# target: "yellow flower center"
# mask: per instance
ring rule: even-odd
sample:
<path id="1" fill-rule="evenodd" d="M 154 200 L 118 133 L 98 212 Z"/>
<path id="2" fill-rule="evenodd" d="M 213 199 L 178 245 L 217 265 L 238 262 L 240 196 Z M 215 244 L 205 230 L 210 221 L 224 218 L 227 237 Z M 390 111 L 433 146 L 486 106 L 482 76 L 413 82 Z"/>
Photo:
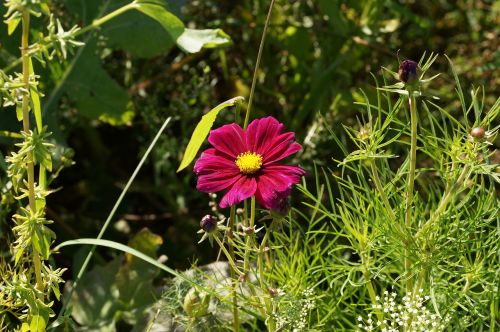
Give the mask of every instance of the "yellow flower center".
<path id="1" fill-rule="evenodd" d="M 262 156 L 256 153 L 252 152 L 246 152 L 238 155 L 237 159 L 236 159 L 235 163 L 238 167 L 241 173 L 248 174 L 252 174 L 256 172 L 261 168 L 263 159 L 262 160 Z"/>

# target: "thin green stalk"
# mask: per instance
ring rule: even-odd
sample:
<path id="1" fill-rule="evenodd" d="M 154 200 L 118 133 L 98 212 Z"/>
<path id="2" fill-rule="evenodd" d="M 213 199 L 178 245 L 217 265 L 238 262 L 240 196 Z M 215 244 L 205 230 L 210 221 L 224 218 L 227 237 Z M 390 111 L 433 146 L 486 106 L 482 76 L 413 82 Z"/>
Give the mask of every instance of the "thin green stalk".
<path id="1" fill-rule="evenodd" d="M 377 169 L 376 170 L 375 160 L 372 159 L 370 163 L 372 175 L 376 188 L 383 201 L 385 207 L 391 219 L 391 221 L 395 221 L 396 217 L 391 206 L 383 188 Z"/>
<path id="2" fill-rule="evenodd" d="M 243 272 L 239 270 L 227 249 L 225 248 L 224 243 L 220 240 L 218 236 L 214 236 L 213 238 L 214 238 L 224 254 L 228 260 L 229 263 L 232 269 L 239 274 L 243 274 Z"/>
<path id="3" fill-rule="evenodd" d="M 445 192 L 437 208 L 431 215 L 429 219 L 416 234 L 416 238 L 420 237 L 421 235 L 426 233 L 428 229 L 438 218 L 446 209 L 451 199 L 453 198 L 456 191 L 463 184 L 467 177 L 470 171 L 469 166 L 465 166 L 459 176 L 457 180 L 451 184 Z"/>
<path id="4" fill-rule="evenodd" d="M 364 277 L 366 281 L 366 285 L 372 305 L 373 305 L 375 309 L 377 304 L 378 304 L 377 297 L 373 284 L 371 274 L 368 268 L 368 264 L 367 257 L 364 255 L 365 251 L 365 247 L 364 243 L 360 243 L 360 249 L 359 251 L 363 268 L 362 272 Z M 377 309 L 376 308 L 376 313 L 377 317 L 380 322 L 383 322 L 384 320 L 382 313 Z"/>
<path id="5" fill-rule="evenodd" d="M 257 80 L 257 75 L 260 64 L 264 44 L 271 16 L 271 15 L 275 0 L 271 0 L 263 31 L 259 47 L 256 63 L 254 70 L 251 88 L 244 123 L 244 130 L 248 125 L 254 96 L 255 88 Z"/>
<path id="6" fill-rule="evenodd" d="M 251 248 L 253 245 L 253 237 L 256 235 L 252 233 L 253 234 L 247 234 L 246 237 L 245 249 L 244 258 L 244 267 L 243 269 L 245 274 L 249 273 L 250 259 L 250 254 Z M 255 205 L 255 196 L 251 196 L 250 211 L 250 218 L 249 223 L 247 227 L 250 229 L 254 229 L 255 219 L 255 214 L 256 210 Z"/>
<path id="7" fill-rule="evenodd" d="M 407 232 L 411 227 L 412 219 L 411 218 L 412 214 L 413 194 L 415 177 L 416 163 L 417 137 L 417 112 L 416 99 L 411 88 L 409 91 L 409 105 L 411 117 L 411 138 L 409 170 L 407 185 L 407 190 L 405 208 L 406 211 L 405 216 L 405 225 Z M 405 255 L 404 259 L 405 271 L 408 274 L 411 268 L 411 260 L 409 256 L 409 251 L 405 249 Z M 411 292 L 413 287 L 412 279 L 409 275 L 406 284 L 407 292 Z"/>
<path id="8" fill-rule="evenodd" d="M 230 276 L 232 284 L 231 291 L 232 295 L 233 315 L 233 331 L 238 332 L 240 327 L 239 318 L 239 314 L 237 296 L 236 288 L 237 286 L 236 272 L 234 269 L 230 269 Z M 230 212 L 230 218 L 228 228 L 228 232 L 227 234 L 228 238 L 229 254 L 232 260 L 235 261 L 234 244 L 234 235 L 233 233 L 235 225 L 236 211 L 235 213 L 236 207 L 232 205 Z"/>
<path id="9" fill-rule="evenodd" d="M 29 43 L 30 21 L 30 16 L 29 11 L 25 9 L 22 14 L 22 29 L 21 52 L 22 63 L 23 83 L 27 92 L 23 95 L 22 102 L 23 126 L 23 130 L 27 135 L 30 130 L 29 108 L 30 102 L 30 97 L 29 76 L 30 72 L 29 57 Z M 35 186 L 35 179 L 33 158 L 33 154 L 30 152 L 30 160 L 27 164 L 28 188 L 29 207 L 32 212 L 36 211 Z M 41 260 L 38 251 L 33 247 L 32 253 L 33 255 L 33 262 L 36 280 L 36 285 L 39 290 L 43 290 L 43 282 L 41 274 Z"/>
<path id="10" fill-rule="evenodd" d="M 101 239 L 107 229 L 109 225 L 124 197 L 130 187 L 159 138 L 170 121 L 172 117 L 168 117 L 165 121 L 161 127 L 141 159 L 135 169 L 121 193 L 111 211 L 108 216 L 97 237 L 97 239 Z M 94 244 L 91 249 L 87 255 L 82 265 L 72 286 L 67 294 L 65 301 L 63 301 L 63 306 L 58 316 L 61 317 L 66 313 L 67 307 L 70 302 L 71 297 L 88 265 L 92 256 L 95 251 L 96 247 Z"/>
<path id="11" fill-rule="evenodd" d="M 270 231 L 266 230 L 264 237 L 260 245 L 259 249 L 259 253 L 257 257 L 257 263 L 259 271 L 259 279 L 261 290 L 264 292 L 268 290 L 264 278 L 264 261 L 263 257 L 265 253 L 267 243 L 270 235 Z M 271 299 L 267 296 L 264 296 L 264 302 L 266 310 L 268 332 L 274 332 L 276 329 L 276 325 L 273 316 L 273 308 Z"/>

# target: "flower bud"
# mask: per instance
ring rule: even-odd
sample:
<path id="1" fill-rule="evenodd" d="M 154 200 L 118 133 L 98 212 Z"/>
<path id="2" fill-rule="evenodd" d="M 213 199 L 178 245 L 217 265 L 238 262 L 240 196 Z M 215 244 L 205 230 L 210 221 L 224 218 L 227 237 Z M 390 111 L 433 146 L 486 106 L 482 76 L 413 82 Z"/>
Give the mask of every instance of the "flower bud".
<path id="1" fill-rule="evenodd" d="M 189 317 L 198 318 L 207 315 L 210 302 L 210 295 L 203 292 L 198 292 L 195 288 L 191 288 L 186 295 L 183 302 L 183 307 L 186 313 Z"/>
<path id="2" fill-rule="evenodd" d="M 478 140 L 480 140 L 484 138 L 485 134 L 485 129 L 482 127 L 475 127 L 470 131 L 470 135 L 473 139 Z"/>
<path id="3" fill-rule="evenodd" d="M 415 61 L 411 60 L 405 60 L 400 64 L 399 68 L 399 72 L 398 70 L 400 80 L 405 83 L 411 83 L 418 79 L 417 70 L 418 65 Z"/>
<path id="4" fill-rule="evenodd" d="M 216 218 L 211 215 L 206 215 L 201 219 L 200 224 L 200 226 L 202 230 L 208 233 L 210 233 L 216 230 L 217 226 L 218 223 Z"/>

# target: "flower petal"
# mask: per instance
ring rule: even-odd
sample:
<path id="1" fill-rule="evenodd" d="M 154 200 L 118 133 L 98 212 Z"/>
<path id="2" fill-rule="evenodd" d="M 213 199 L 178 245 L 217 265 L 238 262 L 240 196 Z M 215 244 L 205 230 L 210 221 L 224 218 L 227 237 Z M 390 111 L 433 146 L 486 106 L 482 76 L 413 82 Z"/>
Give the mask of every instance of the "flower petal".
<path id="1" fill-rule="evenodd" d="M 297 166 L 283 165 L 272 165 L 265 168 L 258 178 L 258 188 L 256 194 L 256 198 L 263 207 L 270 209 L 280 205 L 284 199 L 285 199 L 293 184 L 296 184 L 300 182 L 300 177 L 305 174 L 305 171 L 301 168 Z"/>
<path id="2" fill-rule="evenodd" d="M 233 184 L 231 188 L 224 196 L 221 201 L 219 205 L 222 208 L 224 208 L 235 205 L 250 197 L 254 195 L 257 189 L 257 183 L 255 178 L 247 176 L 242 176 L 237 182 Z"/>
<path id="3" fill-rule="evenodd" d="M 225 171 L 221 171 L 215 173 L 202 175 L 198 177 L 198 181 L 196 187 L 198 191 L 209 193 L 214 193 L 226 189 L 230 187 L 242 177 L 242 175 L 240 175 Z"/>
<path id="4" fill-rule="evenodd" d="M 222 153 L 214 148 L 210 148 L 203 152 L 200 157 L 195 163 L 194 168 L 195 173 L 199 175 L 201 174 L 210 173 L 221 170 L 221 169 L 234 171 L 235 173 L 239 173 L 239 170 L 234 161 L 234 159 L 223 153 Z"/>
<path id="5" fill-rule="evenodd" d="M 248 151 L 246 143 L 246 136 L 245 132 L 238 124 L 232 123 L 221 127 L 211 131 L 208 138 L 209 143 L 216 149 L 222 152 L 235 159 L 241 153 Z"/>
<path id="6" fill-rule="evenodd" d="M 265 151 L 263 154 L 263 160 L 264 164 L 269 164 L 278 161 L 287 157 L 301 150 L 302 146 L 294 141 L 294 133 L 290 132 L 278 136 L 271 141 L 266 144 Z"/>
<path id="7" fill-rule="evenodd" d="M 248 147 L 250 151 L 258 153 L 264 156 L 265 150 L 267 149 L 268 143 L 281 133 L 285 126 L 273 117 L 269 116 L 264 118 L 253 120 L 249 125 L 247 129 L 247 134 L 246 138 Z"/>

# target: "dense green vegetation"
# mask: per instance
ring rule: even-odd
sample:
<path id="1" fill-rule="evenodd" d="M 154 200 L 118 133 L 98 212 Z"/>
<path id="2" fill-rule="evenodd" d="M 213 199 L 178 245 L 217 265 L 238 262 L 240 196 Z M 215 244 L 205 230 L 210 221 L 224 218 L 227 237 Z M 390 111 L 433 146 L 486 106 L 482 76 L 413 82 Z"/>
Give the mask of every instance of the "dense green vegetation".
<path id="1" fill-rule="evenodd" d="M 390 330 L 394 325 L 423 321 L 424 330 L 495 331 L 500 327 L 498 279 L 499 190 L 498 115 L 500 111 L 499 3 L 495 1 L 305 1 L 275 1 L 268 22 L 266 18 L 271 1 L 57 0 L 5 0 L 0 9 L 6 23 L 0 26 L 0 195 L 0 330 L 148 331 L 158 329 L 273 331 Z M 198 191 L 193 164 L 177 173 L 196 125 L 213 107 L 239 96 L 221 107 L 211 129 L 235 122 L 243 128 L 246 113 L 253 120 L 273 115 L 303 147 L 285 163 L 299 165 L 308 172 L 290 194 L 290 210 L 283 214 L 265 208 L 249 198 L 231 210 L 217 207 L 225 193 L 214 195 Z M 221 221 L 219 234 L 207 232 L 208 241 L 199 242 L 200 220 L 208 214 Z M 399 64 L 408 58 L 419 62 L 416 82 L 400 82 Z M 197 155 L 211 147 L 204 134 L 196 137 L 204 142 Z M 128 181 L 138 164 L 142 167 L 132 183 Z M 154 259 L 140 260 L 133 248 Z M 411 331 L 409 327 L 394 327 L 393 331 Z M 264 34 L 260 65 L 256 64 Z M 89 257 L 90 243 L 98 245 Z M 111 242 L 92 241 L 98 236 Z"/>

